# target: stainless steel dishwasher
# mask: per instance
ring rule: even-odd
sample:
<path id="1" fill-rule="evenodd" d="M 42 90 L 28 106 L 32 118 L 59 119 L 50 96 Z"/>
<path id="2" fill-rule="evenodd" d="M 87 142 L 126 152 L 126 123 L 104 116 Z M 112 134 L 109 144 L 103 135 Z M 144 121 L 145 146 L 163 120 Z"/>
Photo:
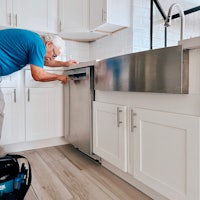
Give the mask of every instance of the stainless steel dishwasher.
<path id="1" fill-rule="evenodd" d="M 68 140 L 73 146 L 94 159 L 98 159 L 98 157 L 92 153 L 92 103 L 94 99 L 94 71 L 93 67 L 86 67 L 84 68 L 73 69 L 66 72 L 66 74 L 70 77 L 69 86 L 69 109 Z"/>

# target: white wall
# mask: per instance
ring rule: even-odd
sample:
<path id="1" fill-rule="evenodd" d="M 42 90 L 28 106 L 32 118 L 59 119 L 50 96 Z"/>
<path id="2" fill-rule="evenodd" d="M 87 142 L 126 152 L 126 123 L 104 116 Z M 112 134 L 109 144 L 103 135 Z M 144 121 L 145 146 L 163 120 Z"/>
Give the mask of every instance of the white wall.
<path id="1" fill-rule="evenodd" d="M 90 44 L 90 58 L 93 59 L 100 59 L 128 53 L 140 51 L 149 49 L 150 45 L 150 36 L 149 38 L 150 32 L 150 5 L 149 0 L 133 0 L 131 5 L 132 7 L 132 25 L 130 28 L 119 31 L 109 36 L 96 41 Z"/>
<path id="2" fill-rule="evenodd" d="M 148 0 L 133 0 L 133 12 L 132 16 L 133 24 L 133 36 L 132 34 L 133 40 L 133 52 L 143 51 L 144 50 L 148 50 L 150 47 L 150 1 Z"/>
<path id="3" fill-rule="evenodd" d="M 89 50 L 90 46 L 89 43 L 83 42 L 67 41 L 66 42 L 66 56 L 64 56 L 63 60 L 74 59 L 78 61 L 78 62 L 82 62 L 90 60 Z"/>
<path id="4" fill-rule="evenodd" d="M 112 56 L 120 55 L 132 52 L 133 41 L 132 32 L 132 28 L 129 28 L 122 30 L 112 34 L 113 35 L 107 36 L 94 42 L 90 43 L 90 56 L 91 60 L 96 59 L 101 59 L 109 57 L 114 57 Z"/>

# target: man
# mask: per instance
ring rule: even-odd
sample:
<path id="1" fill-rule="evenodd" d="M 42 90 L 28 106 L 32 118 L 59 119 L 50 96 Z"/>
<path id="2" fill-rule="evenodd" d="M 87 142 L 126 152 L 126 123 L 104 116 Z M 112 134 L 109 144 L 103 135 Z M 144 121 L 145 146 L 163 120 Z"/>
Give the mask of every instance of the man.
<path id="1" fill-rule="evenodd" d="M 65 46 L 64 42 L 59 36 L 53 35 L 45 35 L 41 37 L 37 34 L 33 32 L 27 30 L 19 29 L 6 29 L 4 30 L 0 30 L 0 77 L 5 76 L 22 69 L 28 64 L 30 64 L 30 68 L 33 79 L 37 81 L 45 82 L 57 80 L 65 84 L 68 79 L 66 75 L 60 75 L 46 72 L 43 68 L 44 65 L 51 67 L 56 67 L 63 66 L 67 67 L 77 63 L 75 60 L 71 60 L 63 62 L 64 61 L 58 61 L 54 59 L 61 54 Z M 3 120 L 4 101 L 3 96 L 0 89 L 0 135 L 1 137 L 1 132 Z"/>

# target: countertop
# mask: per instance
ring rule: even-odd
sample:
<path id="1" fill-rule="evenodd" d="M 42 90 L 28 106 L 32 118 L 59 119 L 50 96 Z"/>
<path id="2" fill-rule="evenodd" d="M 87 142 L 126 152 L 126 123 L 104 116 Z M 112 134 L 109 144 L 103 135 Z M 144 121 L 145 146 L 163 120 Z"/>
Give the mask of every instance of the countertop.
<path id="1" fill-rule="evenodd" d="M 69 67 L 50 67 L 44 66 L 45 71 L 46 70 L 55 71 L 62 71 L 74 69 L 87 67 L 90 66 L 94 66 L 94 65 L 97 61 L 95 60 L 91 60 L 93 61 L 81 62 L 75 65 L 73 65 Z M 23 69 L 28 70 L 30 70 L 30 66 L 28 65 Z"/>
<path id="2" fill-rule="evenodd" d="M 183 46 L 183 49 L 191 49 L 200 48 L 200 37 L 193 37 L 195 38 L 191 38 L 179 41 L 178 44 Z"/>
<path id="3" fill-rule="evenodd" d="M 46 67 L 45 65 L 45 69 L 48 70 L 64 70 L 62 71 L 68 70 L 80 68 L 91 66 L 94 66 L 97 61 L 96 60 L 92 60 L 92 61 L 85 62 L 81 62 L 75 65 L 73 65 L 69 67 Z"/>

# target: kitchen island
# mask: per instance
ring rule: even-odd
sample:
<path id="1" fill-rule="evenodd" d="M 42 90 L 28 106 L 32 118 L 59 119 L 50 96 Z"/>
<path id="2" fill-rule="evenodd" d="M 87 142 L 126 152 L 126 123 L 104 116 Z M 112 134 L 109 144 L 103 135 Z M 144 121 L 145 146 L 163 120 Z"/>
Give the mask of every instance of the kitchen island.
<path id="1" fill-rule="evenodd" d="M 93 123 L 94 135 L 93 143 L 95 153 L 102 157 L 102 164 L 128 182 L 156 200 L 200 200 L 200 139 L 199 141 L 200 130 L 200 68 L 198 60 L 200 55 L 200 47 L 190 48 L 184 47 L 184 43 L 182 43 L 184 49 L 189 49 L 189 63 L 188 90 L 187 94 L 140 92 L 105 91 L 96 89 L 93 115 L 94 119 Z"/>

